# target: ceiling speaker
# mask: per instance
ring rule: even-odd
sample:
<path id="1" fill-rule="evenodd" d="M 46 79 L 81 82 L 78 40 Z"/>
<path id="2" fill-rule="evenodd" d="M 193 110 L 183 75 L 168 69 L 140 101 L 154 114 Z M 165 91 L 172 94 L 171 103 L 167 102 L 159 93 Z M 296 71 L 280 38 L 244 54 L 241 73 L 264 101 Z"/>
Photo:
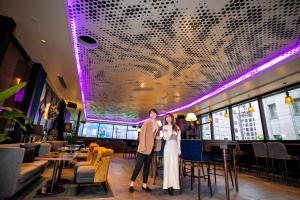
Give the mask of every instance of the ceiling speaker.
<path id="1" fill-rule="evenodd" d="M 72 102 L 68 102 L 67 105 L 67 107 L 76 109 L 77 108 L 77 104 Z"/>

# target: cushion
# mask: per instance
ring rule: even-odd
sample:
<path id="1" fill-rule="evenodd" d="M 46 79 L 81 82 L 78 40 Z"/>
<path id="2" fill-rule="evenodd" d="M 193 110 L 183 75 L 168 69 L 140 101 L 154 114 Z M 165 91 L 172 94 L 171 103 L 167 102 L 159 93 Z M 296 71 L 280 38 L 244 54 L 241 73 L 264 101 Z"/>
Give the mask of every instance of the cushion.
<path id="1" fill-rule="evenodd" d="M 29 148 L 35 147 L 33 148 L 35 148 L 34 151 L 34 157 L 38 157 L 39 155 L 40 144 L 34 143 L 25 143 L 20 145 L 21 148 L 26 148 L 24 149 Z"/>
<path id="2" fill-rule="evenodd" d="M 79 166 L 77 170 L 76 177 L 94 177 L 95 171 L 95 167 L 93 166 Z"/>
<path id="3" fill-rule="evenodd" d="M 23 163 L 20 168 L 20 172 L 19 176 L 18 181 L 22 183 L 23 182 L 28 181 L 28 179 L 31 179 L 40 174 L 45 168 L 46 161 L 35 161 L 35 162 L 29 163 Z"/>
<path id="4" fill-rule="evenodd" d="M 25 150 L 25 151 L 23 159 L 23 163 L 27 163 L 34 162 L 34 159 L 35 147 L 28 147 L 24 148 Z"/>

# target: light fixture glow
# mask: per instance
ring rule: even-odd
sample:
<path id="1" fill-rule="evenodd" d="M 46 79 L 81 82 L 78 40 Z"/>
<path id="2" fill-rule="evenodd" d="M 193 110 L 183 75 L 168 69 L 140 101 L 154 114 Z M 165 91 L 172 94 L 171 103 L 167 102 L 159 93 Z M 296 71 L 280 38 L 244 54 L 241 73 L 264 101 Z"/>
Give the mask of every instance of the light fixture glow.
<path id="1" fill-rule="evenodd" d="M 230 117 L 228 111 L 226 109 L 224 116 L 224 118 L 229 118 Z"/>
<path id="2" fill-rule="evenodd" d="M 21 80 L 21 78 L 16 78 L 16 83 L 19 84 L 20 84 Z"/>
<path id="3" fill-rule="evenodd" d="M 249 105 L 249 106 L 247 110 L 248 113 L 252 113 L 255 112 L 254 108 L 251 104 L 250 102 Z"/>
<path id="4" fill-rule="evenodd" d="M 42 43 L 46 43 L 46 40 L 42 39 L 41 41 Z"/>
<path id="5" fill-rule="evenodd" d="M 187 121 L 197 121 L 197 118 L 195 114 L 193 113 L 188 113 L 185 119 Z"/>
<path id="6" fill-rule="evenodd" d="M 159 118 L 167 114 L 165 113 L 175 113 L 184 110 L 193 106 L 197 104 L 202 103 L 215 96 L 221 93 L 255 77 L 275 67 L 279 64 L 292 58 L 300 53 L 300 42 L 296 42 L 288 48 L 282 51 L 277 54 L 270 57 L 260 64 L 249 67 L 249 70 L 245 71 L 239 75 L 226 81 L 218 86 L 199 96 L 195 99 L 189 102 L 184 103 L 174 108 L 160 114 L 158 116 Z M 111 119 L 104 119 L 88 116 L 87 101 L 86 103 L 85 92 L 89 90 L 84 72 L 82 72 L 82 68 L 80 62 L 80 58 L 79 51 L 77 43 L 76 27 L 76 23 L 74 17 L 70 15 L 68 9 L 68 18 L 72 42 L 74 56 L 77 69 L 80 88 L 83 105 L 84 112 L 86 120 L 91 121 L 104 122 L 126 124 L 130 124 L 134 125 L 139 124 L 143 122 L 149 118 L 140 119 L 136 121 L 127 121 Z M 70 4 L 75 3 L 71 0 L 66 0 L 66 8 L 68 8 Z"/>
<path id="7" fill-rule="evenodd" d="M 288 104 L 293 104 L 294 102 L 294 100 L 292 96 L 290 96 L 288 91 L 286 91 L 285 102 L 285 104 L 290 105 Z"/>

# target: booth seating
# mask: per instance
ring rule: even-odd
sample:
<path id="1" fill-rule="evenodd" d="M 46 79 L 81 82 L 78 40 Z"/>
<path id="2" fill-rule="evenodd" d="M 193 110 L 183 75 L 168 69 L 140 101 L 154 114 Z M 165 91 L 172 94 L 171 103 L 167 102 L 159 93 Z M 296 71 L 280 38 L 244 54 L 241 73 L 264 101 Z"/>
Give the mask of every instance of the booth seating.
<path id="1" fill-rule="evenodd" d="M 75 182 L 78 186 L 78 193 L 80 192 L 82 184 L 97 184 L 101 183 L 106 193 L 107 191 L 106 183 L 110 161 L 110 157 L 115 152 L 111 149 L 107 149 L 103 147 L 94 147 L 93 150 L 93 155 L 89 163 L 81 163 L 75 167 Z"/>
<path id="2" fill-rule="evenodd" d="M 25 145 L 21 143 L 16 143 L 14 144 L 6 144 L 0 145 L 0 198 L 9 198 L 15 195 L 19 191 L 31 183 L 38 178 L 42 174 L 46 167 L 48 162 L 40 160 L 26 163 L 23 163 L 24 156 L 25 152 L 24 148 L 20 147 L 20 145 Z M 45 154 L 49 152 L 51 147 L 49 143 L 36 143 L 41 146 L 39 147 L 38 156 Z M 35 143 L 31 145 L 36 145 Z"/>

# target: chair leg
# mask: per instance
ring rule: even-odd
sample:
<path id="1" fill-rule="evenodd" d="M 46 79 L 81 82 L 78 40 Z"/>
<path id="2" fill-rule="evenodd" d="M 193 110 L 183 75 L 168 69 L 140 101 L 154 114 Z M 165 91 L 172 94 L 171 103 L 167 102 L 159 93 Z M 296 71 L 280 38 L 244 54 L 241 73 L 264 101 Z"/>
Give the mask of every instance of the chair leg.
<path id="1" fill-rule="evenodd" d="M 183 169 L 183 175 L 185 179 L 186 175 L 186 163 L 187 162 L 183 161 L 182 169 L 183 167 L 182 171 Z"/>
<path id="2" fill-rule="evenodd" d="M 106 182 L 103 182 L 101 183 L 103 188 L 106 193 L 108 192 L 108 191 L 107 187 Z"/>
<path id="3" fill-rule="evenodd" d="M 265 161 L 266 161 L 267 175 L 268 180 L 269 178 L 269 169 L 268 162 L 268 158 L 266 156 Z"/>
<path id="4" fill-rule="evenodd" d="M 212 197 L 212 189 L 210 175 L 210 163 L 208 163 L 207 166 L 208 182 L 208 185 L 210 189 L 210 194 Z"/>
<path id="5" fill-rule="evenodd" d="M 258 157 L 256 157 L 256 173 L 258 177 L 259 175 L 258 162 Z"/>
<path id="6" fill-rule="evenodd" d="M 285 159 L 284 161 L 284 165 L 286 177 L 286 183 L 288 183 L 288 174 L 287 163 Z"/>
<path id="7" fill-rule="evenodd" d="M 201 165 L 201 166 L 204 179 L 206 181 L 205 173 L 202 162 Z M 200 174 L 199 173 L 199 175 L 200 175 Z"/>
<path id="8" fill-rule="evenodd" d="M 79 194 L 81 190 L 80 184 L 77 184 L 77 194 Z"/>
<path id="9" fill-rule="evenodd" d="M 215 186 L 216 184 L 216 166 L 215 162 L 213 162 L 214 168 L 214 174 Z"/>
<path id="10" fill-rule="evenodd" d="M 194 164 L 195 163 L 191 162 L 191 190 L 193 190 L 193 185 L 194 179 L 193 181 L 194 175 Z"/>
<path id="11" fill-rule="evenodd" d="M 232 186 L 234 189 L 234 186 L 232 174 L 232 170 L 231 166 L 227 167 L 230 169 L 228 170 L 231 180 Z"/>
<path id="12" fill-rule="evenodd" d="M 200 194 L 201 186 L 200 173 L 200 166 L 199 165 L 197 166 L 198 170 L 198 200 L 200 200 L 201 199 Z"/>
<path id="13" fill-rule="evenodd" d="M 273 174 L 273 181 L 275 178 L 275 172 L 274 163 L 274 159 L 271 159 L 272 170 Z"/>

